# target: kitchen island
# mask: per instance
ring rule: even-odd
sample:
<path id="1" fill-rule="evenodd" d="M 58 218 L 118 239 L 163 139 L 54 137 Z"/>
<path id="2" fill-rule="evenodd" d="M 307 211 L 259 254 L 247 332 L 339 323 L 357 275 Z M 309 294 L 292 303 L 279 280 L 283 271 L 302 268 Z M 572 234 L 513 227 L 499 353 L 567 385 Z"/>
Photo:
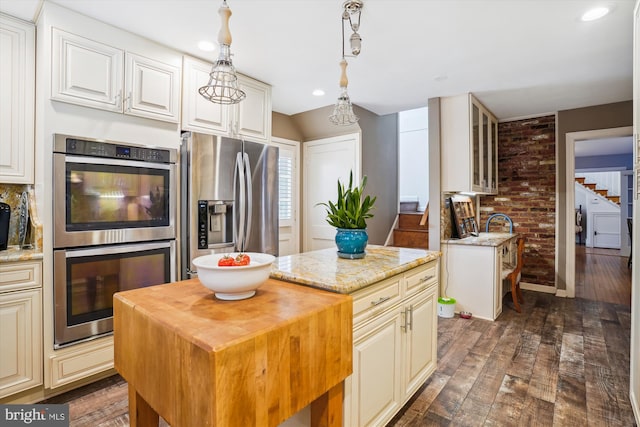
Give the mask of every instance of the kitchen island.
<path id="1" fill-rule="evenodd" d="M 442 240 L 443 264 L 443 272 L 441 295 L 456 299 L 456 312 L 465 311 L 469 312 L 476 317 L 493 321 L 501 314 L 503 293 L 502 278 L 507 271 L 514 268 L 516 261 L 516 247 L 517 233 L 484 233 L 460 239 Z"/>
<path id="2" fill-rule="evenodd" d="M 172 426 L 275 426 L 311 403 L 311 426 L 342 426 L 343 380 L 352 372 L 352 305 L 350 297 L 270 279 L 261 286 L 253 298 L 235 301 L 220 301 L 196 279 L 186 281 L 125 291 L 114 295 L 114 325 L 115 367 L 129 385 L 129 413 L 131 426 L 157 426 L 159 414 Z"/>
<path id="3" fill-rule="evenodd" d="M 344 426 L 386 425 L 435 370 L 437 357 L 437 306 L 440 252 L 417 249 L 368 245 L 364 259 L 341 259 L 334 248 L 278 257 L 272 267 L 271 277 L 311 287 L 353 296 L 353 374 L 344 381 Z"/>

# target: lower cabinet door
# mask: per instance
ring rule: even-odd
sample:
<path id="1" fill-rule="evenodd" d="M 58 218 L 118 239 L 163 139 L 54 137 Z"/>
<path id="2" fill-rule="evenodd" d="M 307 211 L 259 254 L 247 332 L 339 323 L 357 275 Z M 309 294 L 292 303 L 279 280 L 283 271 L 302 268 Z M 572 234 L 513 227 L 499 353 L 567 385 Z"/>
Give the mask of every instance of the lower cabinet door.
<path id="1" fill-rule="evenodd" d="M 10 292 L 0 294 L 0 340 L 1 344 L 0 353 L 0 398 L 5 397 L 41 384 L 43 377 L 41 318 L 41 289 L 36 289 Z"/>
<path id="2" fill-rule="evenodd" d="M 353 374 L 346 383 L 345 399 L 349 399 L 344 421 L 344 426 L 383 426 L 399 409 L 401 405 L 400 381 L 401 353 L 401 324 L 403 317 L 398 309 L 390 312 L 370 323 L 366 324 L 354 331 Z"/>
<path id="3" fill-rule="evenodd" d="M 408 319 L 407 332 L 404 336 L 404 357 L 403 394 L 407 400 L 426 380 L 436 368 L 437 352 L 437 326 L 437 309 L 437 285 L 412 298 L 404 305 Z"/>

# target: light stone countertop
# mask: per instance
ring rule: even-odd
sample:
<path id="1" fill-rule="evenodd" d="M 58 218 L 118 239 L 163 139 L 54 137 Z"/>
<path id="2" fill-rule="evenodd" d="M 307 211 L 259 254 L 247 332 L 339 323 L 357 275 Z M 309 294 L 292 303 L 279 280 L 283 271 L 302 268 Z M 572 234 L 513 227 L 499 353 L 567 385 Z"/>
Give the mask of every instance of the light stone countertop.
<path id="1" fill-rule="evenodd" d="M 510 240 L 518 237 L 517 233 L 510 233 L 480 232 L 477 237 L 472 236 L 461 239 L 451 239 L 443 240 L 442 243 L 450 244 L 463 245 L 485 246 L 496 247 Z"/>
<path id="2" fill-rule="evenodd" d="M 433 260 L 438 259 L 442 254 L 438 251 L 430 251 L 419 249 L 368 245 L 366 249 L 366 256 L 361 259 L 344 259 L 337 257 L 337 248 L 332 248 L 286 256 L 278 257 L 273 264 L 270 277 L 276 279 L 313 287 L 343 294 L 349 294 L 365 287 Z"/>
<path id="3" fill-rule="evenodd" d="M 16 245 L 10 246 L 5 250 L 0 251 L 0 262 L 4 263 L 7 262 L 25 261 L 32 260 L 40 260 L 43 258 L 43 254 L 41 250 L 31 249 L 20 249 L 20 247 Z"/>

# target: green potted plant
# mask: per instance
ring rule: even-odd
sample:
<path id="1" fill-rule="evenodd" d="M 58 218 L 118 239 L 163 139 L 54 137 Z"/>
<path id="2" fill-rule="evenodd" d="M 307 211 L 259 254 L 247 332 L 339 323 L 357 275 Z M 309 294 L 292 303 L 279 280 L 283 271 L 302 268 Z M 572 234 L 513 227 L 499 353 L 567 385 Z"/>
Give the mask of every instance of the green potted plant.
<path id="1" fill-rule="evenodd" d="M 337 229 L 335 240 L 338 248 L 338 256 L 342 258 L 355 259 L 364 257 L 368 238 L 366 221 L 374 216 L 371 211 L 377 198 L 363 194 L 367 181 L 366 174 L 362 179 L 359 186 L 353 186 L 353 174 L 351 170 L 347 188 L 338 178 L 338 185 L 337 200 L 318 204 L 326 207 L 327 214 L 326 220 L 329 224 Z"/>

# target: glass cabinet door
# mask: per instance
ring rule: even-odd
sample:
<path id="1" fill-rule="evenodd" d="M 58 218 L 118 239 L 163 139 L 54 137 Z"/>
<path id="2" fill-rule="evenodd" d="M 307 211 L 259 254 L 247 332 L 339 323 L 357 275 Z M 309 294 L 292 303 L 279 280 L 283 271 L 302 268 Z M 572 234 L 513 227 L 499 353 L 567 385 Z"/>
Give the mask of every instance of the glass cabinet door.
<path id="1" fill-rule="evenodd" d="M 491 141 L 489 130 L 489 118 L 485 111 L 482 111 L 482 173 L 481 184 L 482 188 L 485 192 L 489 191 L 490 175 L 490 156 L 492 152 L 490 147 Z"/>
<path id="2" fill-rule="evenodd" d="M 472 152 L 473 176 L 472 187 L 474 191 L 482 191 L 481 172 L 481 153 L 482 147 L 481 148 L 480 115 L 479 107 L 475 104 L 472 103 Z"/>
<path id="3" fill-rule="evenodd" d="M 498 186 L 498 127 L 497 120 L 493 119 L 491 121 L 491 130 L 492 154 L 491 172 L 492 170 L 490 181 L 491 185 L 490 192 L 497 194 Z"/>

